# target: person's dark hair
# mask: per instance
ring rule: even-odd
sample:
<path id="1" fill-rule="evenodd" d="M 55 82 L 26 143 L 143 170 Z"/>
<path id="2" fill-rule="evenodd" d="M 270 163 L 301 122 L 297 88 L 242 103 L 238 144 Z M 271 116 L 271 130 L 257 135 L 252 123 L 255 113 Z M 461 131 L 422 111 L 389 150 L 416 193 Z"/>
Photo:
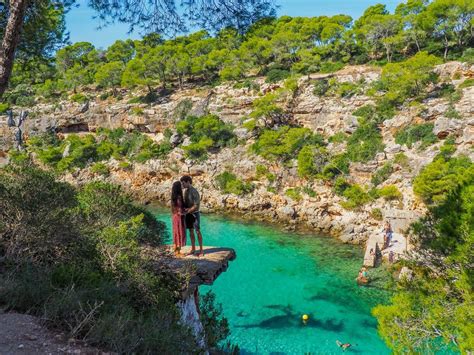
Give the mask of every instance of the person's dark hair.
<path id="1" fill-rule="evenodd" d="M 180 181 L 182 182 L 186 182 L 192 184 L 192 180 L 191 176 L 187 175 L 185 175 L 181 177 Z"/>
<path id="2" fill-rule="evenodd" d="M 183 193 L 182 189 L 181 182 L 177 181 L 173 183 L 171 193 L 171 203 L 173 207 L 176 207 L 178 203 L 178 199 L 179 201 L 180 199 L 183 204 Z"/>

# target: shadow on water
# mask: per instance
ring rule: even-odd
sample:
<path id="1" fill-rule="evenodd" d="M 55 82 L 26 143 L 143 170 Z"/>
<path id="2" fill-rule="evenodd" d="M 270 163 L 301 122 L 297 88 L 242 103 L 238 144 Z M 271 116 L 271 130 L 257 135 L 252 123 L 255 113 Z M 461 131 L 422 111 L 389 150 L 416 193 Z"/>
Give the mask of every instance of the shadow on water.
<path id="1" fill-rule="evenodd" d="M 376 319 L 374 318 L 367 318 L 362 320 L 361 325 L 363 328 L 372 328 L 376 329 L 378 324 Z"/>
<path id="2" fill-rule="evenodd" d="M 344 325 L 342 321 L 337 321 L 336 319 L 318 320 L 309 320 L 306 325 L 303 325 L 300 319 L 299 315 L 295 315 L 291 316 L 283 315 L 279 315 L 268 318 L 258 323 L 241 325 L 236 325 L 236 327 L 248 329 L 252 328 L 271 329 L 295 328 L 300 327 L 307 327 L 312 328 L 323 329 L 327 331 L 336 332 L 340 332 L 344 330 Z"/>
<path id="3" fill-rule="evenodd" d="M 290 305 L 286 306 L 278 305 L 267 305 L 265 308 L 276 310 L 283 312 L 283 315 L 278 315 L 267 318 L 258 323 L 241 325 L 236 327 L 249 329 L 250 328 L 276 329 L 306 327 L 322 329 L 333 332 L 340 332 L 344 330 L 344 325 L 342 321 L 338 321 L 335 319 L 320 320 L 310 315 L 310 320 L 305 324 L 303 324 L 300 318 L 302 313 L 294 311 Z"/>

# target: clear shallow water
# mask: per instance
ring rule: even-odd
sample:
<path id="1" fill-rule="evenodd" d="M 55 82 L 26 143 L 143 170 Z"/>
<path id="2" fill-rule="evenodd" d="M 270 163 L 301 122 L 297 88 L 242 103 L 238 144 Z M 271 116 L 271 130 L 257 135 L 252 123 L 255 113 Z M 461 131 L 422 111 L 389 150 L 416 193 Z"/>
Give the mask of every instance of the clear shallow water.
<path id="1" fill-rule="evenodd" d="M 299 235 L 284 232 L 266 225 L 235 220 L 220 216 L 204 215 L 202 221 L 202 229 L 205 245 L 230 247 L 236 249 L 237 259 L 230 263 L 228 270 L 220 276 L 211 287 L 204 286 L 200 289 L 202 293 L 212 290 L 216 295 L 217 301 L 223 304 L 224 315 L 228 318 L 232 332 L 230 340 L 239 345 L 242 354 L 341 354 L 342 350 L 335 344 L 336 340 L 356 344 L 345 353 L 372 354 L 389 354 L 390 352 L 376 333 L 376 321 L 370 314 L 371 308 L 387 299 L 388 295 L 377 287 L 358 287 L 355 280 L 363 258 L 362 251 L 357 247 L 345 245 L 331 238 Z M 167 211 L 157 210 L 155 215 L 170 227 L 170 218 Z M 303 314 L 310 315 L 310 320 L 305 327 L 300 320 Z M 381 279 L 377 284 L 384 284 Z"/>

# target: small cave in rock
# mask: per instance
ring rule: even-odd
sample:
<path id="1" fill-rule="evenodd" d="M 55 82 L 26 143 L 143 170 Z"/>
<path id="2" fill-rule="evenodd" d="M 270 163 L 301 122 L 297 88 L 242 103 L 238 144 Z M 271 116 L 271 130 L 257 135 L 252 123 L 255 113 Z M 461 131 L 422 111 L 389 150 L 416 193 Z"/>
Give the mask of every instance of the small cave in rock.
<path id="1" fill-rule="evenodd" d="M 74 123 L 76 124 L 71 124 L 67 126 L 59 127 L 58 132 L 63 133 L 73 133 L 86 132 L 90 132 L 89 127 L 87 123 Z"/>

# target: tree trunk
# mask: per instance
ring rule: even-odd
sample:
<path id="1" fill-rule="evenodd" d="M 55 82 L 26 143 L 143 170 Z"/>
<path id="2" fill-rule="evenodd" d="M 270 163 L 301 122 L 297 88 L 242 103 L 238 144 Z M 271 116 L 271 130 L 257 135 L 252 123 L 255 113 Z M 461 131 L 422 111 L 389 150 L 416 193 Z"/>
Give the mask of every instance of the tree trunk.
<path id="1" fill-rule="evenodd" d="M 6 90 L 12 71 L 15 53 L 15 51 L 20 39 L 20 34 L 23 24 L 25 12 L 28 4 L 28 0 L 10 0 L 9 15 L 0 49 L 0 98 Z"/>
<path id="2" fill-rule="evenodd" d="M 421 51 L 420 46 L 418 39 L 418 38 L 415 34 L 415 41 L 417 49 L 417 52 L 420 52 Z"/>
<path id="3" fill-rule="evenodd" d="M 445 46 L 444 55 L 443 57 L 445 61 L 447 58 L 448 51 L 449 47 L 449 42 L 447 37 L 445 34 L 444 39 L 444 44 Z"/>

